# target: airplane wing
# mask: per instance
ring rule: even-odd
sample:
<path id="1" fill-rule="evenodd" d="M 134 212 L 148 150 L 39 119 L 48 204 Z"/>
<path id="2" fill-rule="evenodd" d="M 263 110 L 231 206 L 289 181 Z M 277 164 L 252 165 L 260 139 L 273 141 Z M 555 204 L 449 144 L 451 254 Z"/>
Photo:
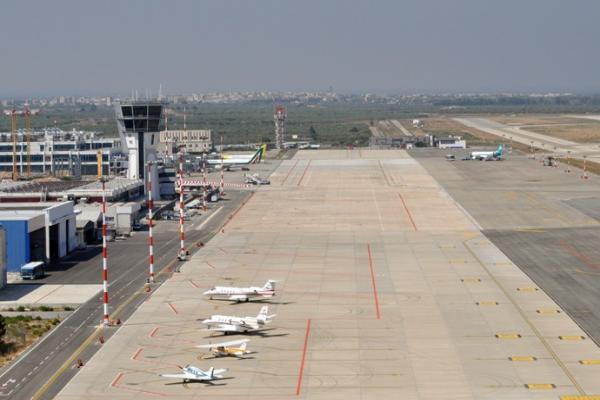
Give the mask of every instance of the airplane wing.
<path id="1" fill-rule="evenodd" d="M 246 343 L 250 341 L 250 339 L 242 339 L 240 340 L 230 341 L 211 344 L 199 345 L 195 346 L 198 348 L 214 348 L 216 347 L 221 348 L 239 345 Z"/>
<path id="2" fill-rule="evenodd" d="M 164 378 L 177 379 L 195 379 L 196 377 L 192 375 L 184 373 L 179 373 L 181 374 L 160 374 L 160 376 Z"/>
<path id="3" fill-rule="evenodd" d="M 236 326 L 235 325 L 227 324 L 220 324 L 218 325 L 209 327 L 208 330 L 213 331 L 231 332 L 235 332 L 238 330 Z"/>
<path id="4" fill-rule="evenodd" d="M 249 297 L 246 295 L 231 295 L 229 298 L 229 300 L 232 300 L 239 301 L 245 300 Z"/>

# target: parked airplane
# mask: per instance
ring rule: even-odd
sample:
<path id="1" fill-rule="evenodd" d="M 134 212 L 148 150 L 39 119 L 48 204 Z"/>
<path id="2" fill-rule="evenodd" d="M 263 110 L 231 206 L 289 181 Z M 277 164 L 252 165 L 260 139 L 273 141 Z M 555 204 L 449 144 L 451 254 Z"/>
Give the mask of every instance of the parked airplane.
<path id="1" fill-rule="evenodd" d="M 218 315 L 213 315 L 209 318 L 201 322 L 206 325 L 209 330 L 214 331 L 222 332 L 225 334 L 232 332 L 244 333 L 260 329 L 270 322 L 277 314 L 268 315 L 268 306 L 263 306 L 256 317 L 241 317 Z"/>
<path id="2" fill-rule="evenodd" d="M 226 297 L 227 300 L 233 300 L 237 302 L 244 301 L 249 301 L 250 298 L 270 298 L 275 296 L 275 284 L 277 281 L 269 279 L 263 287 L 248 287 L 244 288 L 238 287 L 229 287 L 217 286 L 204 292 L 203 295 L 208 295 L 211 300 L 215 297 Z"/>
<path id="3" fill-rule="evenodd" d="M 179 374 L 160 374 L 161 377 L 175 379 L 182 379 L 184 383 L 192 381 L 203 382 L 208 382 L 219 379 L 223 379 L 223 375 L 219 375 L 227 371 L 227 369 L 216 369 L 212 366 L 207 372 L 195 366 L 188 365 L 184 367 L 178 367 L 184 372 Z"/>
<path id="4" fill-rule="evenodd" d="M 501 143 L 495 151 L 476 151 L 470 153 L 470 159 L 475 160 L 485 161 L 494 160 L 498 160 L 502 159 L 504 151 L 503 143 L 502 145 Z"/>
<path id="5" fill-rule="evenodd" d="M 240 340 L 210 344 L 202 345 L 195 346 L 199 348 L 209 349 L 215 357 L 224 357 L 228 356 L 241 357 L 246 354 L 250 354 L 252 352 L 247 349 L 247 344 L 251 339 L 244 339 Z"/>
<path id="6" fill-rule="evenodd" d="M 262 145 L 261 147 L 256 150 L 256 152 L 251 155 L 232 155 L 226 156 L 222 159 L 218 158 L 212 159 L 207 159 L 206 162 L 208 166 L 217 169 L 223 168 L 229 170 L 235 167 L 239 167 L 247 165 L 260 163 L 266 152 L 266 145 Z"/>
<path id="7" fill-rule="evenodd" d="M 263 178 L 260 177 L 259 174 L 245 174 L 245 183 L 256 185 L 266 185 L 270 184 L 270 180 Z"/>
<path id="8" fill-rule="evenodd" d="M 233 158 L 244 159 L 248 159 L 252 158 L 253 154 L 246 154 L 248 153 L 242 154 L 231 154 L 223 153 L 222 156 L 223 159 L 229 159 Z M 259 147 L 262 151 L 261 155 L 261 159 L 265 156 L 267 149 L 267 144 L 263 144 Z"/>

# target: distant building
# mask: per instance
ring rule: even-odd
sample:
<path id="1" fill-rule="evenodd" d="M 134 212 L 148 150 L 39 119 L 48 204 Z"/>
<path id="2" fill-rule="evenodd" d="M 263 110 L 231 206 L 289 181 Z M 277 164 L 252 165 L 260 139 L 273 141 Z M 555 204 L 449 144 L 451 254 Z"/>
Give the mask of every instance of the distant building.
<path id="1" fill-rule="evenodd" d="M 160 144 L 166 146 L 167 154 L 173 154 L 173 152 L 177 152 L 177 148 L 183 146 L 188 153 L 204 153 L 209 152 L 212 146 L 212 142 L 211 138 L 212 134 L 212 130 L 166 130 L 160 132 Z"/>
<path id="2" fill-rule="evenodd" d="M 466 141 L 459 136 L 449 136 L 445 137 L 434 138 L 437 143 L 437 147 L 441 149 L 455 148 L 466 149 Z"/>
<path id="3" fill-rule="evenodd" d="M 16 160 L 17 170 L 20 175 L 27 175 L 29 163 L 33 174 L 72 175 L 96 175 L 98 170 L 98 152 L 101 154 L 103 173 L 108 175 L 111 152 L 115 149 L 120 148 L 120 140 L 116 138 L 105 138 L 95 132 L 81 131 L 66 131 L 56 128 L 48 128 L 33 133 L 30 138 L 30 148 L 28 152 L 27 137 L 23 131 L 17 132 L 16 153 Z M 13 145 L 11 132 L 0 132 L 0 171 L 12 171 L 13 163 Z"/>

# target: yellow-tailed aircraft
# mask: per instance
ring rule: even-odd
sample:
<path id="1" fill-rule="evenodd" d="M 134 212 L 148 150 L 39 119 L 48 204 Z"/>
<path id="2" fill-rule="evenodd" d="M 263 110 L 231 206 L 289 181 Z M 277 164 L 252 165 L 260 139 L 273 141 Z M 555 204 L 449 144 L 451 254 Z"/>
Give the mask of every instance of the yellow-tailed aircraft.
<path id="1" fill-rule="evenodd" d="M 251 339 L 243 339 L 241 340 L 231 341 L 211 344 L 201 345 L 195 346 L 198 348 L 210 349 L 215 357 L 226 357 L 230 356 L 238 358 L 251 353 L 251 351 L 247 350 L 247 344 Z"/>

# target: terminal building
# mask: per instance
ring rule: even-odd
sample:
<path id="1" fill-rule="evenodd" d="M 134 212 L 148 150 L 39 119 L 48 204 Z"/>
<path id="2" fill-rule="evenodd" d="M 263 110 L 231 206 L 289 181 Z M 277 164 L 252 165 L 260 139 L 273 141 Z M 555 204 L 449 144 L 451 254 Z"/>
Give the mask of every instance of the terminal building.
<path id="1" fill-rule="evenodd" d="M 206 153 L 210 151 L 212 147 L 212 142 L 211 138 L 212 134 L 212 130 L 165 130 L 160 132 L 160 143 L 168 155 L 172 155 L 181 149 L 182 147 L 186 153 Z"/>
<path id="2" fill-rule="evenodd" d="M 99 157 L 104 175 L 109 173 L 111 153 L 120 149 L 121 143 L 118 138 L 106 138 L 95 132 L 81 131 L 66 131 L 56 128 L 49 128 L 38 131 L 34 131 L 28 141 L 27 136 L 23 130 L 18 131 L 16 137 L 16 164 L 18 172 L 22 177 L 30 172 L 34 175 L 44 174 L 57 175 L 97 175 Z M 8 132 L 0 132 L 0 171 L 12 171 L 13 165 L 13 147 L 12 134 Z"/>

